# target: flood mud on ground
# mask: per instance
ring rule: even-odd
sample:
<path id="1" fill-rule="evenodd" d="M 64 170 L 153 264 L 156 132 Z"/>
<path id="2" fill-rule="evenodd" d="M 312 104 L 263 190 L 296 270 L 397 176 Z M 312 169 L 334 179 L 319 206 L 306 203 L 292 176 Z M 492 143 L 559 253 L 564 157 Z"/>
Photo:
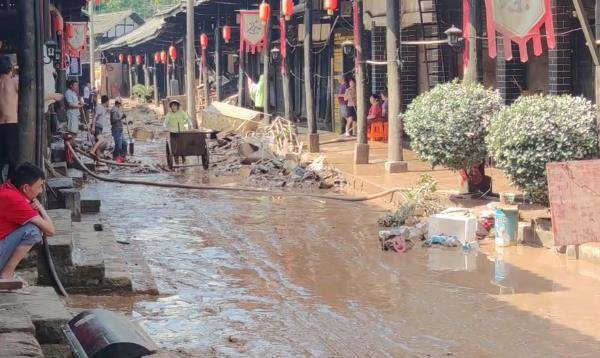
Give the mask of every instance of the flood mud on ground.
<path id="1" fill-rule="evenodd" d="M 95 182 L 88 185 L 97 189 L 102 197 L 102 213 L 118 237 L 138 241 L 162 294 L 157 297 L 73 297 L 71 305 L 75 307 L 103 307 L 116 309 L 129 315 L 143 326 L 160 347 L 184 357 L 484 357 L 594 357 L 600 350 L 600 325 L 599 321 L 600 271 L 593 265 L 565 260 L 547 250 L 519 247 L 497 251 L 489 244 L 465 254 L 460 248 L 416 248 L 403 254 L 380 251 L 377 220 L 385 211 L 373 203 L 347 203 L 300 197 L 279 197 L 261 194 L 211 191 L 194 191 Z M 212 177 L 199 168 L 187 168 L 170 173 L 136 174 L 125 170 L 110 173 L 115 176 L 194 184 L 233 184 L 242 179 L 235 177 Z M 144 160 L 162 162 L 164 142 L 158 141 L 136 144 L 137 155 Z"/>

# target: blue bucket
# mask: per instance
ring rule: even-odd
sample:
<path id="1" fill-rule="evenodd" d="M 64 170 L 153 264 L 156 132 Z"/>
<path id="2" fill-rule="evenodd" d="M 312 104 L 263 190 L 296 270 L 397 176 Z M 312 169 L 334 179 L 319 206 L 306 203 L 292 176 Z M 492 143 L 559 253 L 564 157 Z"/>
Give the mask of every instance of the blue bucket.
<path id="1" fill-rule="evenodd" d="M 495 212 L 495 242 L 497 246 L 506 246 L 517 245 L 518 225 L 518 209 L 514 208 L 497 208 Z"/>

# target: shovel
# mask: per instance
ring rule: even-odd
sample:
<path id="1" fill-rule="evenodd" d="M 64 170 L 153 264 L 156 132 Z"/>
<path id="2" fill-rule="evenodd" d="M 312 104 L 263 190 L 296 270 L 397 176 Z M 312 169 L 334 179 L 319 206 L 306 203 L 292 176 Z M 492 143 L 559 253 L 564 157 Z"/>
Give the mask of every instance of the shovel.
<path id="1" fill-rule="evenodd" d="M 129 125 L 133 123 L 132 121 L 128 121 L 126 124 L 128 136 L 129 136 L 129 143 L 128 147 L 129 155 L 133 156 L 134 154 L 134 141 L 131 135 Z"/>

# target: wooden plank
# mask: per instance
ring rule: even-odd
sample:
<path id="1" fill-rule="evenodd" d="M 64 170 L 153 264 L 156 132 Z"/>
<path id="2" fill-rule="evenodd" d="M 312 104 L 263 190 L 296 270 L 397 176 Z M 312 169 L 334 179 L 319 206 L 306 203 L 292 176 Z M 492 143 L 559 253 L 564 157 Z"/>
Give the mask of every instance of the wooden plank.
<path id="1" fill-rule="evenodd" d="M 0 291 L 3 290 L 17 290 L 23 288 L 23 283 L 21 280 L 15 279 L 0 279 Z"/>
<path id="2" fill-rule="evenodd" d="M 553 163 L 547 164 L 547 173 L 552 222 L 552 229 L 554 236 L 554 242 L 556 246 L 582 244 L 588 242 L 600 242 L 600 160 Z"/>
<path id="3" fill-rule="evenodd" d="M 596 42 L 594 34 L 593 34 L 584 8 L 581 0 L 572 0 L 580 23 L 585 37 L 587 46 L 590 50 L 590 53 L 595 64 L 593 65 L 600 66 L 600 55 L 595 43 Z"/>

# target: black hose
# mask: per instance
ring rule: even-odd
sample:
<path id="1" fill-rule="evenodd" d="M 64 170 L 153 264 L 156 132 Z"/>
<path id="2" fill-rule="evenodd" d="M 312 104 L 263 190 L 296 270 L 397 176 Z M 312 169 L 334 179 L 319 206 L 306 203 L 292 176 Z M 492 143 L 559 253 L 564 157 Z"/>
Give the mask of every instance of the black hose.
<path id="1" fill-rule="evenodd" d="M 63 296 L 66 298 L 69 297 L 61 282 L 59 278 L 55 267 L 52 258 L 46 236 L 43 234 L 43 241 L 42 245 L 44 249 L 46 261 L 52 277 L 55 289 Z"/>

